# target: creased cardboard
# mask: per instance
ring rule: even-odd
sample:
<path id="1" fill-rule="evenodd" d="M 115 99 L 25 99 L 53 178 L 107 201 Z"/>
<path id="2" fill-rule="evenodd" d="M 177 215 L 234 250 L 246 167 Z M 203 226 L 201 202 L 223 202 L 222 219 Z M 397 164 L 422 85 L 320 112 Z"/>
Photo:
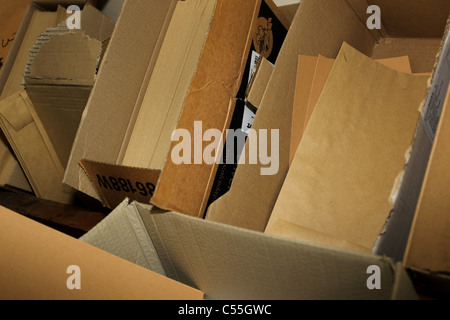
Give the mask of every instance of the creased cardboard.
<path id="1" fill-rule="evenodd" d="M 307 229 L 335 237 L 365 248 L 368 253 L 372 250 L 391 209 L 389 198 L 393 182 L 405 163 L 404 155 L 413 140 L 417 122 L 419 118 L 418 107 L 426 93 L 428 77 L 422 76 L 415 76 L 393 71 L 372 60 L 346 44 L 344 44 L 316 106 L 313 115 L 300 144 L 269 221 L 266 232 L 274 234 L 271 228 L 278 218 L 299 225 Z M 337 246 L 336 241 L 328 241 L 327 246 Z"/>
<path id="2" fill-rule="evenodd" d="M 296 241 L 288 240 L 259 233 L 210 222 L 176 213 L 160 213 L 159 209 L 146 205 L 124 201 L 102 222 L 80 240 L 97 246 L 101 249 L 150 269 L 155 268 L 168 277 L 197 288 L 204 292 L 207 300 L 300 300 L 331 299 L 335 300 L 398 299 L 416 299 L 414 290 L 409 279 L 401 265 L 393 265 L 389 259 L 372 255 L 350 253 Z M 381 290 L 367 290 L 367 268 L 372 265 L 379 266 L 381 271 Z M 121 234 L 119 241 L 116 234 Z"/>
<path id="3" fill-rule="evenodd" d="M 176 282 L 65 235 L 19 215 L 4 208 L 0 208 L 0 253 L 2 257 L 0 261 L 0 299 L 5 300 L 156 300 L 203 300 L 203 293 Z M 73 279 L 76 274 L 74 270 L 78 270 L 80 289 L 71 289 L 70 285 L 77 282 Z M 72 265 L 79 269 L 70 269 Z"/>

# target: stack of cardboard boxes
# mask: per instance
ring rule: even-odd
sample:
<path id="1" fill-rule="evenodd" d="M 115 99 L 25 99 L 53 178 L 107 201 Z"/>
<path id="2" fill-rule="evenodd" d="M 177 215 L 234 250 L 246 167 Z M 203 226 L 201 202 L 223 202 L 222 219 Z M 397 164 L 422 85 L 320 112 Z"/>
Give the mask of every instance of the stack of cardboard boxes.
<path id="1" fill-rule="evenodd" d="M 439 295 L 448 293 L 449 260 L 447 203 L 446 136 L 450 58 L 449 22 L 450 4 L 447 0 L 420 1 L 302 0 L 291 22 L 271 0 L 236 1 L 232 0 L 132 0 L 124 2 L 116 24 L 88 4 L 82 10 L 82 30 L 47 29 L 67 20 L 66 11 L 56 10 L 61 1 L 42 7 L 38 0 L 29 9 L 1 75 L 2 100 L 0 106 L 2 128 L 36 196 L 70 203 L 76 191 L 93 197 L 113 212 L 80 240 L 74 240 L 2 210 L 2 234 L 8 240 L 1 243 L 2 260 L 0 286 L 9 288 L 17 269 L 10 266 L 12 260 L 42 261 L 41 268 L 56 270 L 74 265 L 88 273 L 83 290 L 68 291 L 66 281 L 48 274 L 44 288 L 53 288 L 67 299 L 118 297 L 98 290 L 105 278 L 96 279 L 97 263 L 114 263 L 114 272 L 126 273 L 127 292 L 118 298 L 299 299 L 415 299 L 420 285 Z M 33 12 L 53 14 L 53 23 L 29 34 L 29 26 L 35 20 Z M 4 297 L 20 297 L 22 289 L 33 293 L 25 297 L 52 297 L 47 289 L 38 292 L 23 281 L 24 287 L 15 291 L 3 290 Z M 56 258 L 44 251 L 54 242 L 68 253 Z M 262 149 L 265 141 L 266 153 L 253 158 L 255 144 Z M 153 289 L 162 283 L 168 287 L 158 297 Z M 27 236 L 18 238 L 12 227 Z M 30 56 L 25 47 L 34 47 Z"/>

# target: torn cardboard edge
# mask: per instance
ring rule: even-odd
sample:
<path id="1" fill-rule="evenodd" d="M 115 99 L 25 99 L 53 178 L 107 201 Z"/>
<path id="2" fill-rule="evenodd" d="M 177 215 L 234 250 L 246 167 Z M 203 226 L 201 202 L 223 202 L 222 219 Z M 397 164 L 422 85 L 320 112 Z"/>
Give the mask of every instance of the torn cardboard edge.
<path id="1" fill-rule="evenodd" d="M 293 240 L 284 239 L 171 212 L 162 212 L 157 208 L 130 201 L 126 199 L 105 219 L 80 240 L 88 243 L 138 265 L 149 268 L 174 280 L 202 291 L 207 299 L 216 300 L 230 299 L 283 300 L 306 299 L 348 299 L 352 300 L 369 299 L 418 299 L 411 282 L 401 264 L 396 265 L 388 258 L 365 254 L 357 254 Z M 378 266 L 381 270 L 381 290 L 367 290 L 367 270 L 369 266 Z M 273 270 L 284 270 L 274 274 Z M 325 284 L 321 279 L 329 279 Z"/>
<path id="2" fill-rule="evenodd" d="M 57 28 L 50 28 L 38 38 L 36 44 L 30 51 L 30 59 L 28 62 L 23 76 L 25 85 L 61 85 L 66 86 L 71 85 L 93 87 L 102 53 L 101 42 L 86 35 L 85 31 L 81 30 L 69 30 L 64 22 Z M 86 64 L 85 68 L 79 67 L 76 72 L 83 71 L 83 73 L 74 76 L 73 67 Z M 64 52 L 57 51 L 64 47 Z M 56 64 L 58 68 L 50 68 Z"/>

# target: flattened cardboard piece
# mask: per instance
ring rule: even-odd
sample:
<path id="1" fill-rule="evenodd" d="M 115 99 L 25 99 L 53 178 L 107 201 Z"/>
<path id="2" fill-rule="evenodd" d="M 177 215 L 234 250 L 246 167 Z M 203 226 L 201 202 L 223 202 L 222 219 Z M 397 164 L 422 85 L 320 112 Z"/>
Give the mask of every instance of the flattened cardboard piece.
<path id="1" fill-rule="evenodd" d="M 218 300 L 255 300 L 336 299 L 341 300 L 396 299 L 400 296 L 416 298 L 414 290 L 401 265 L 394 266 L 389 259 L 372 255 L 351 253 L 295 241 L 283 239 L 207 221 L 176 213 L 161 213 L 155 208 L 126 200 L 104 220 L 81 240 L 98 247 L 131 262 L 157 269 L 163 268 L 163 274 L 182 283 L 201 288 L 207 299 Z M 379 266 L 381 274 L 381 290 L 367 290 L 367 270 L 370 266 Z M 402 295 L 394 294 L 393 288 L 397 288 Z M 396 277 L 401 272 L 402 278 Z M 152 249 L 144 252 L 147 247 Z M 130 217 L 135 222 L 129 222 Z"/>
<path id="2" fill-rule="evenodd" d="M 371 251 L 392 208 L 389 200 L 392 184 L 399 172 L 403 170 L 405 162 L 404 156 L 413 139 L 419 116 L 418 108 L 426 93 L 427 77 L 414 76 L 392 70 L 371 59 L 344 43 L 328 80 L 324 88 L 281 191 L 265 232 L 273 234 L 272 226 L 279 218 L 307 229 L 342 239 Z M 332 247 L 340 244 L 330 241 L 326 244 Z"/>
<path id="3" fill-rule="evenodd" d="M 415 216 L 404 259 L 404 263 L 405 267 L 417 270 L 422 270 L 436 274 L 442 273 L 446 274 L 450 273 L 450 246 L 448 234 L 450 226 L 450 219 L 448 213 L 450 210 L 450 198 L 448 188 L 450 181 L 450 176 L 446 169 L 450 160 L 449 146 L 450 116 L 450 92 L 445 101 L 440 123 L 436 133 L 436 138 L 432 149 L 429 163 L 417 207 Z"/>
<path id="4" fill-rule="evenodd" d="M 240 165 L 237 169 L 230 191 L 209 207 L 207 218 L 211 220 L 260 231 L 264 230 L 289 167 L 289 145 L 291 140 L 292 110 L 295 91 L 296 64 L 300 55 L 335 57 L 345 40 L 363 53 L 377 59 L 398 56 L 409 56 L 413 73 L 431 72 L 442 39 L 436 38 L 435 30 L 445 24 L 426 13 L 424 23 L 431 26 L 429 34 L 422 29 L 421 34 L 427 33 L 430 39 L 408 38 L 392 38 L 383 33 L 371 33 L 364 22 L 367 18 L 367 6 L 355 1 L 318 1 L 302 0 L 282 49 L 253 126 L 254 130 L 265 129 L 280 130 L 280 170 L 276 176 L 260 176 L 261 165 Z M 450 4 L 440 0 L 436 0 L 431 3 L 418 3 L 411 7 L 413 12 L 406 12 L 399 10 L 388 15 L 419 16 L 431 4 L 448 13 Z M 381 9 L 384 12 L 385 4 L 380 1 Z"/>
<path id="5" fill-rule="evenodd" d="M 149 203 L 154 194 L 155 188 L 160 176 L 161 171 L 157 170 L 144 169 L 112 165 L 85 160 L 80 160 L 80 164 L 88 176 L 98 195 L 102 203 L 108 208 L 113 209 L 123 202 L 125 198 L 124 195 L 134 201 L 138 201 L 142 203 Z"/>
<path id="6" fill-rule="evenodd" d="M 2 257 L 0 261 L 0 299 L 25 300 L 202 300 L 204 295 L 200 292 L 105 252 L 85 243 L 62 234 L 8 210 L 0 207 L 0 232 L 1 236 L 0 247 L 0 253 Z M 80 290 L 70 290 L 71 286 L 80 283 Z M 79 274 L 79 283 L 75 280 Z"/>
<path id="7" fill-rule="evenodd" d="M 158 255 L 140 215 L 134 204 L 130 204 L 130 200 L 126 199 L 116 207 L 109 215 L 82 237 L 79 240 L 94 246 L 107 252 L 164 276 L 166 275 Z M 146 206 L 140 203 L 140 206 L 144 207 Z"/>
<path id="8" fill-rule="evenodd" d="M 74 196 L 74 191 L 62 185 L 62 180 L 64 169 L 58 157 L 51 146 L 50 141 L 25 91 L 23 91 L 19 94 L 13 95 L 0 103 L 0 124 L 5 134 L 20 162 L 33 190 L 39 198 L 56 201 L 62 203 L 72 203 Z"/>
<path id="9" fill-rule="evenodd" d="M 68 165 L 63 182 L 98 200 L 98 196 L 88 177 L 79 165 L 79 161 L 83 159 L 106 163 L 118 164 L 121 151 L 129 138 L 127 132 L 136 119 L 138 109 L 144 97 L 140 95 L 141 90 L 147 86 L 167 29 L 169 22 L 177 1 L 157 0 L 135 0 L 124 4 L 99 72 L 98 77 L 85 110 L 85 115 L 81 121 L 77 135 L 74 142 Z M 130 36 L 130 30 L 133 30 L 133 36 Z M 125 63 L 132 60 L 134 63 Z"/>
<path id="10" fill-rule="evenodd" d="M 302 138 L 324 86 L 333 67 L 335 59 L 330 59 L 320 55 L 317 57 L 299 56 L 298 72 L 297 76 L 292 121 L 291 147 L 290 164 L 292 162 L 300 142 Z M 408 57 L 377 59 L 378 62 L 395 70 L 406 73 L 411 73 L 411 69 Z"/>

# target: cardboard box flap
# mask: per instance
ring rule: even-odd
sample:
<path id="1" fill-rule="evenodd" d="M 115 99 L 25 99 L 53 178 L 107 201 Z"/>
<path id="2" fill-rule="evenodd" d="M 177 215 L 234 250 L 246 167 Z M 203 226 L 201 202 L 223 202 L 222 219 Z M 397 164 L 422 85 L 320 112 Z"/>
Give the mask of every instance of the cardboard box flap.
<path id="1" fill-rule="evenodd" d="M 262 234 L 173 213 L 161 214 L 149 214 L 141 210 L 140 212 L 168 276 L 202 289 L 208 299 L 246 299 L 257 300 L 274 299 L 278 300 L 325 299 L 390 299 L 394 280 L 393 266 L 388 259 L 367 255 L 354 255 L 347 252 L 335 251 L 322 247 L 309 245 L 301 242 L 287 241 Z M 367 268 L 372 265 L 380 267 L 382 275 L 381 290 L 367 290 Z"/>
<path id="2" fill-rule="evenodd" d="M 227 299 L 231 300 L 250 299 L 260 300 L 335 299 L 346 299 L 363 300 L 368 299 L 415 298 L 415 292 L 406 274 L 401 272 L 401 265 L 394 266 L 389 259 L 370 255 L 351 253 L 284 239 L 210 222 L 180 214 L 163 212 L 156 208 L 134 202 L 129 204 L 127 199 L 92 231 L 84 236 L 81 240 L 135 263 L 145 266 L 150 265 L 171 278 L 202 290 L 208 299 Z M 381 290 L 368 290 L 367 285 L 368 275 L 367 271 L 370 266 L 379 266 L 381 274 Z M 403 294 L 394 294 L 394 287 Z"/>
<path id="3" fill-rule="evenodd" d="M 203 300 L 203 293 L 183 285 L 98 249 L 92 246 L 67 236 L 3 208 L 0 208 L 0 232 L 1 236 L 0 251 L 2 258 L 0 262 L 0 295 L 1 299 L 60 300 L 111 300 L 126 299 L 135 300 L 139 299 L 156 300 Z M 70 285 L 76 284 L 76 273 L 81 284 L 80 290 L 70 290 Z"/>
<path id="4" fill-rule="evenodd" d="M 96 226 L 83 236 L 80 240 L 128 261 L 162 275 L 167 276 L 160 261 L 159 257 L 143 223 L 140 215 L 134 206 L 129 204 L 128 200 L 124 200 L 104 219 Z"/>
<path id="5" fill-rule="evenodd" d="M 162 171 L 140 168 L 129 167 L 113 165 L 86 160 L 80 160 L 80 164 L 86 174 L 94 187 L 97 194 L 97 198 L 108 208 L 114 209 L 124 201 L 124 194 L 136 201 L 143 203 L 150 203 L 152 197 L 159 178 Z"/>
<path id="6" fill-rule="evenodd" d="M 130 124 L 133 120 L 133 114 L 141 88 L 147 73 L 151 73 L 169 22 L 177 1 L 157 0 L 137 0 L 125 4 L 123 8 L 107 50 L 89 101 L 86 107 L 84 119 L 80 124 L 64 179 L 65 183 L 91 196 L 98 198 L 94 188 L 78 163 L 81 159 L 103 162 L 117 161 Z M 120 106 L 112 112 L 110 106 L 114 104 Z M 148 70 L 141 66 L 148 66 Z"/>

